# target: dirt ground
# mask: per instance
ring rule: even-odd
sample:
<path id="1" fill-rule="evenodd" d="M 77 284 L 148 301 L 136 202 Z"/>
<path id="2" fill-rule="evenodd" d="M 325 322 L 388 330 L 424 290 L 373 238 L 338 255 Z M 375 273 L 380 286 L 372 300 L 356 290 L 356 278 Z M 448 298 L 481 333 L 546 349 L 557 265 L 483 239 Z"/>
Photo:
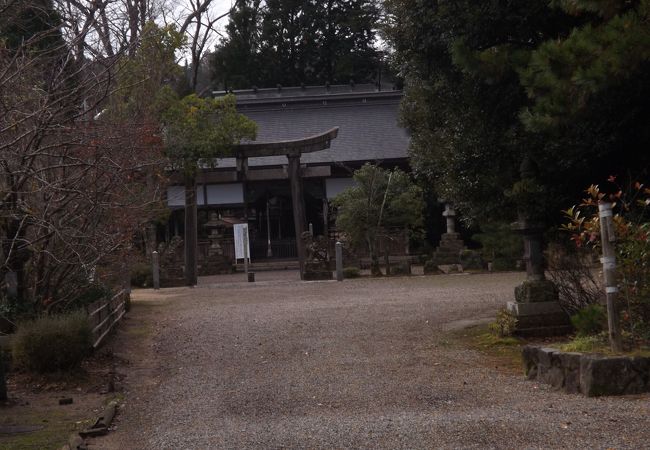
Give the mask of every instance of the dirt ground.
<path id="1" fill-rule="evenodd" d="M 498 361 L 458 343 L 458 331 L 477 321 L 486 321 L 513 296 L 513 287 L 522 280 L 523 274 L 460 275 L 347 280 L 343 282 L 299 282 L 295 272 L 261 273 L 256 283 L 247 283 L 235 276 L 204 279 L 198 287 L 134 292 L 133 310 L 115 339 L 125 397 L 112 434 L 90 441 L 90 449 L 321 448 L 650 448 L 650 396 L 592 399 L 560 393 L 524 379 L 521 373 L 496 367 Z"/>
<path id="2" fill-rule="evenodd" d="M 0 449 L 19 450 L 59 449 L 67 442 L 71 434 L 87 428 L 109 401 L 121 399 L 121 394 L 109 391 L 109 373 L 114 360 L 111 346 L 106 346 L 84 362 L 80 370 L 73 373 L 56 374 L 47 376 L 39 376 L 13 372 L 8 379 L 9 402 L 0 405 Z M 59 399 L 72 399 L 72 404 L 59 404 Z"/>

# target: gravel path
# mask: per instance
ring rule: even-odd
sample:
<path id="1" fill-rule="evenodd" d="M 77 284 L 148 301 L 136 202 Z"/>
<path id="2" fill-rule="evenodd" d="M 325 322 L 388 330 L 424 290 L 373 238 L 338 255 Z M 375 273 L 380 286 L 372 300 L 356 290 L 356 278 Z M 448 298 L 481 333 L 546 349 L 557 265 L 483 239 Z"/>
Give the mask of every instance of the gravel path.
<path id="1" fill-rule="evenodd" d="M 93 449 L 341 448 L 650 448 L 650 397 L 589 399 L 557 392 L 486 365 L 480 354 L 448 344 L 447 330 L 471 320 L 489 317 L 513 295 L 513 287 L 523 278 L 521 274 L 422 277 L 302 283 L 286 272 L 283 280 L 249 284 L 232 277 L 214 285 L 215 278 L 193 289 L 173 289 L 135 293 L 135 307 L 121 336 L 129 363 L 121 369 L 127 372 L 127 400 L 117 422 L 117 431 L 92 443 Z"/>

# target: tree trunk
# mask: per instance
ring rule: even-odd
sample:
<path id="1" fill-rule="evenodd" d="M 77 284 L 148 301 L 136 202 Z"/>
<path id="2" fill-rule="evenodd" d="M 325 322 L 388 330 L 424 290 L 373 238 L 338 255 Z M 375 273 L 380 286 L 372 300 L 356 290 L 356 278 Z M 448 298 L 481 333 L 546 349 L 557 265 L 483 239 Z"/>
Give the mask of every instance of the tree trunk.
<path id="1" fill-rule="evenodd" d="M 197 284 L 197 245 L 198 241 L 197 234 L 197 215 L 196 192 L 196 180 L 194 176 L 185 175 L 185 284 L 188 286 L 193 286 Z"/>
<path id="2" fill-rule="evenodd" d="M 369 252 L 369 256 L 371 261 L 370 266 L 371 272 L 371 276 L 378 276 L 376 277 L 383 276 L 380 268 L 379 257 L 377 253 L 376 244 L 376 239 L 370 236 L 366 238 L 368 246 Z"/>

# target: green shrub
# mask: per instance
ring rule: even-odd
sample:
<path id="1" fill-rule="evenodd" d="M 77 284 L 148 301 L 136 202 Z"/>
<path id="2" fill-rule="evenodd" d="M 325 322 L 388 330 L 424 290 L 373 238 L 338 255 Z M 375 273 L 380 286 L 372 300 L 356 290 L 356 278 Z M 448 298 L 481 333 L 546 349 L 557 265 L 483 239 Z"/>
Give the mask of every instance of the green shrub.
<path id="1" fill-rule="evenodd" d="M 571 321 L 579 336 L 588 336 L 595 335 L 605 330 L 607 322 L 607 317 L 605 308 L 598 304 L 592 304 L 582 309 L 575 314 L 571 316 Z"/>
<path id="2" fill-rule="evenodd" d="M 518 321 L 516 317 L 510 312 L 504 308 L 498 311 L 496 316 L 496 320 L 488 325 L 489 330 L 492 334 L 501 338 L 512 336 L 516 330 L 517 325 Z"/>
<path id="3" fill-rule="evenodd" d="M 72 313 L 53 316 L 44 316 L 32 321 L 20 323 L 12 342 L 12 353 L 15 365 L 31 371 L 42 373 L 73 369 L 79 365 L 83 359 L 89 352 L 92 345 L 92 333 L 86 314 L 81 311 Z"/>
<path id="4" fill-rule="evenodd" d="M 483 260 L 480 253 L 474 250 L 462 250 L 460 254 L 460 262 L 464 269 L 471 270 L 480 270 L 484 268 Z"/>
<path id="5" fill-rule="evenodd" d="M 153 275 L 152 268 L 149 264 L 145 263 L 136 263 L 131 269 L 131 285 L 134 287 L 138 287 L 145 288 L 153 286 Z"/>
<path id="6" fill-rule="evenodd" d="M 356 267 L 345 267 L 343 270 L 343 274 L 344 278 L 356 278 L 360 277 L 360 269 Z"/>

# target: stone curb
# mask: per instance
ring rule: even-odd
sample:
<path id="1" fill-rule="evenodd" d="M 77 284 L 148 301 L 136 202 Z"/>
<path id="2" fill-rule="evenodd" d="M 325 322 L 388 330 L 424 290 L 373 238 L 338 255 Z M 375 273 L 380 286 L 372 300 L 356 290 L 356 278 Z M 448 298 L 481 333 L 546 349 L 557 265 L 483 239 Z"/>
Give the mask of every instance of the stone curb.
<path id="1" fill-rule="evenodd" d="M 636 394 L 650 392 L 650 357 L 607 356 L 595 354 L 586 354 L 570 352 L 563 352 L 553 348 L 530 346 L 523 346 L 522 353 L 525 375 L 531 380 L 535 380 L 552 386 L 556 389 L 571 393 L 581 393 L 587 397 L 599 396 Z"/>
<path id="2" fill-rule="evenodd" d="M 100 436 L 107 434 L 111 423 L 115 415 L 116 411 L 117 404 L 116 402 L 112 402 L 107 405 L 102 414 L 95 422 L 91 427 L 78 433 L 83 438 L 89 437 Z"/>

